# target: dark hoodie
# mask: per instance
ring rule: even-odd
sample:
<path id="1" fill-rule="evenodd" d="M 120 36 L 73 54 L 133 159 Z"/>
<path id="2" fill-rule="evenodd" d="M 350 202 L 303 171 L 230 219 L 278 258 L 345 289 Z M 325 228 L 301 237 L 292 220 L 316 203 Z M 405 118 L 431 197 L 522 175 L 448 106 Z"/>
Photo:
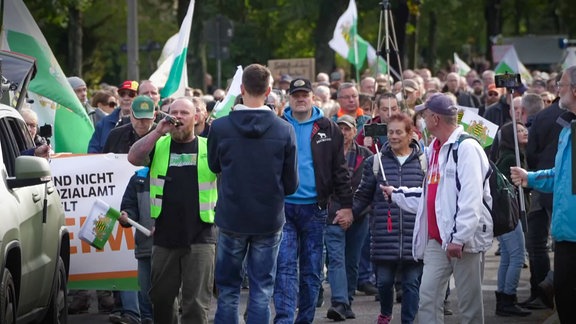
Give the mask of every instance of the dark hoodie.
<path id="1" fill-rule="evenodd" d="M 221 173 L 218 188 L 218 200 L 216 206 L 215 223 L 220 229 L 241 234 L 254 235 L 271 233 L 279 231 L 285 222 L 284 209 L 284 197 L 295 192 L 298 184 L 295 132 L 292 126 L 287 122 L 279 118 L 268 107 L 252 108 L 238 105 L 228 116 L 219 118 L 213 121 L 208 136 L 208 164 L 213 173 Z"/>

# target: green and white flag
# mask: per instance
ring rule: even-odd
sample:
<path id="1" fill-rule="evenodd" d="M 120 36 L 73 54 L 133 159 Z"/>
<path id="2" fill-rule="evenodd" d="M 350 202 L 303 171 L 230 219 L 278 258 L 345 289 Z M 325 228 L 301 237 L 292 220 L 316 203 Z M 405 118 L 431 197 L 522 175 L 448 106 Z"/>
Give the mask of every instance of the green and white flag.
<path id="1" fill-rule="evenodd" d="M 571 47 L 566 49 L 567 51 L 567 53 L 563 63 L 562 64 L 562 69 L 563 71 L 567 69 L 568 67 L 575 66 L 576 64 L 576 47 Z"/>
<path id="2" fill-rule="evenodd" d="M 157 62 L 157 69 L 149 78 L 153 83 L 153 84 L 161 86 L 165 85 L 168 79 L 174 58 L 174 53 L 176 49 L 179 34 L 177 32 L 167 40 L 164 46 L 160 56 Z M 183 75 L 187 75 L 187 67 L 188 66 L 184 65 L 183 70 Z M 187 80 L 185 80 L 185 86 L 187 86 Z"/>
<path id="3" fill-rule="evenodd" d="M 36 58 L 37 72 L 35 78 L 30 82 L 29 89 L 32 93 L 31 97 L 36 98 L 33 109 L 38 111 L 39 116 L 48 116 L 48 119 L 39 120 L 43 123 L 53 124 L 54 136 L 52 142 L 55 152 L 86 153 L 89 141 L 94 129 L 84 108 L 71 87 L 37 24 L 22 0 L 3 1 L 3 21 L 0 49 L 20 53 Z M 44 111 L 50 109 L 54 111 Z"/>
<path id="4" fill-rule="evenodd" d="M 455 63 L 458 69 L 457 73 L 461 76 L 466 76 L 467 74 L 471 69 L 463 60 L 461 60 L 456 52 L 453 53 L 454 57 L 454 65 Z"/>
<path id="5" fill-rule="evenodd" d="M 333 37 L 329 42 L 329 46 L 336 52 L 343 57 L 347 59 L 350 63 L 354 65 L 358 72 L 366 59 L 368 47 L 369 44 L 358 35 L 357 26 L 357 8 L 354 0 L 351 0 L 347 9 L 338 20 L 334 32 Z"/>
<path id="6" fill-rule="evenodd" d="M 379 73 L 386 74 L 388 71 L 388 66 L 385 60 L 379 55 L 377 55 L 377 52 L 371 44 L 368 44 L 367 55 L 368 64 L 371 70 L 375 73 Z"/>
<path id="7" fill-rule="evenodd" d="M 491 146 L 493 142 L 498 130 L 498 126 L 477 114 L 474 110 L 468 109 L 464 109 L 464 111 L 459 124 L 462 125 L 465 131 L 476 138 L 480 143 L 482 147 L 486 147 Z"/>
<path id="8" fill-rule="evenodd" d="M 243 70 L 242 66 L 238 66 L 230 86 L 223 100 L 217 102 L 213 110 L 211 115 L 213 119 L 214 119 L 228 115 L 232 109 L 233 106 L 236 99 L 241 93 L 241 89 Z"/>
<path id="9" fill-rule="evenodd" d="M 166 60 L 173 63 L 170 64 L 170 70 L 168 78 L 160 93 L 162 98 L 173 96 L 178 97 L 183 96 L 185 90 L 188 85 L 187 81 L 188 78 L 186 66 L 186 60 L 192 22 L 194 11 L 195 0 L 191 0 L 188 9 L 187 13 L 183 21 L 178 34 L 178 41 L 176 47 L 172 53 L 173 57 Z"/>
<path id="10" fill-rule="evenodd" d="M 519 59 L 515 49 L 512 45 L 497 66 L 496 65 L 495 72 L 497 74 L 512 73 L 521 75 L 523 81 L 530 84 L 532 81 L 532 77 L 529 70 L 521 63 Z"/>

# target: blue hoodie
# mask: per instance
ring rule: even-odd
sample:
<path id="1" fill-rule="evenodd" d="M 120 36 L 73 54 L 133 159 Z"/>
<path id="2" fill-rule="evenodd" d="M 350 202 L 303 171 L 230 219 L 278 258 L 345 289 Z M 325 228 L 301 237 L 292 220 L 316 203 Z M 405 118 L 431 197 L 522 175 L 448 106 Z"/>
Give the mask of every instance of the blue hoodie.
<path id="1" fill-rule="evenodd" d="M 296 135 L 298 164 L 299 185 L 295 193 L 285 198 L 286 202 L 293 204 L 312 204 L 317 202 L 317 193 L 315 179 L 314 166 L 311 147 L 311 138 L 314 122 L 323 117 L 323 112 L 319 107 L 313 106 L 311 118 L 303 122 L 296 120 L 292 115 L 291 107 L 286 108 L 284 112 L 285 119 L 294 127 Z"/>

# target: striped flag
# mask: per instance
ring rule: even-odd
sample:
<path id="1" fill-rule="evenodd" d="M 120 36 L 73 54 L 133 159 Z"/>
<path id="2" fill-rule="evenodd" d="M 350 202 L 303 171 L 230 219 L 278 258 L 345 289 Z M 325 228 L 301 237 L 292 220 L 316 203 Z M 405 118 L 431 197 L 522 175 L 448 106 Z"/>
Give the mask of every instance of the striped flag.
<path id="1" fill-rule="evenodd" d="M 516 52 L 515 47 L 511 46 L 497 66 L 496 65 L 495 72 L 497 74 L 512 73 L 516 74 L 520 74 L 524 82 L 531 83 L 532 81 L 532 77 L 529 70 L 521 63 Z"/>
<path id="2" fill-rule="evenodd" d="M 455 63 L 458 69 L 457 73 L 461 76 L 466 76 L 471 69 L 463 60 L 461 60 L 456 52 L 453 53 L 454 57 L 454 65 Z"/>
<path id="3" fill-rule="evenodd" d="M 93 126 L 88 117 L 85 109 L 80 102 L 66 78 L 41 31 L 22 0 L 1 1 L 4 5 L 3 12 L 3 21 L 0 49 L 21 53 L 36 58 L 37 72 L 35 78 L 30 82 L 29 89 L 31 97 L 35 98 L 35 103 L 32 108 L 37 111 L 42 123 L 48 123 L 54 125 L 53 149 L 58 152 L 86 153 L 89 141 L 93 132 Z"/>
<path id="4" fill-rule="evenodd" d="M 243 70 L 242 66 L 238 66 L 235 74 L 226 95 L 222 101 L 218 101 L 215 106 L 213 110 L 211 115 L 213 119 L 225 116 L 229 114 L 233 106 L 236 99 L 241 93 L 241 89 Z"/>
<path id="5" fill-rule="evenodd" d="M 185 88 L 188 86 L 187 80 L 188 78 L 186 66 L 186 59 L 194 10 L 195 0 L 191 0 L 188 9 L 187 13 L 183 21 L 178 34 L 178 41 L 176 47 L 173 52 L 173 57 L 166 60 L 171 61 L 169 75 L 167 80 L 160 93 L 162 98 L 173 96 L 178 97 L 184 95 Z"/>
<path id="6" fill-rule="evenodd" d="M 334 32 L 333 37 L 329 42 L 329 46 L 336 52 L 343 57 L 347 59 L 350 63 L 354 65 L 358 72 L 366 59 L 368 47 L 369 44 L 358 35 L 357 28 L 357 8 L 354 0 L 350 0 L 349 5 L 347 9 L 338 20 Z"/>

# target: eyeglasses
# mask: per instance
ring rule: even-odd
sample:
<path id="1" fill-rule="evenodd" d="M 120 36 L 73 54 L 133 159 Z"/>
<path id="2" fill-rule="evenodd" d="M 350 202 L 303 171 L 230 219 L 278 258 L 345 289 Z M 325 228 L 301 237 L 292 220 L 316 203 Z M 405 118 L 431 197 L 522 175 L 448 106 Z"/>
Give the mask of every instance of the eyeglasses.
<path id="1" fill-rule="evenodd" d="M 544 100 L 542 101 L 546 104 L 551 104 L 552 102 L 552 100 Z"/>
<path id="2" fill-rule="evenodd" d="M 136 93 L 132 91 L 119 91 L 118 93 L 120 97 L 123 97 L 127 95 L 132 98 L 134 98 L 136 95 Z"/>
<path id="3" fill-rule="evenodd" d="M 492 96 L 499 96 L 499 94 L 498 93 L 490 92 L 489 91 L 488 96 L 494 97 Z"/>
<path id="4" fill-rule="evenodd" d="M 118 104 L 114 101 L 110 101 L 112 102 L 108 102 L 107 105 L 111 108 L 115 108 L 117 105 Z"/>
<path id="5" fill-rule="evenodd" d="M 350 95 L 346 96 L 340 96 L 337 98 L 341 99 L 346 100 L 354 99 L 358 98 L 358 95 Z"/>
<path id="6" fill-rule="evenodd" d="M 559 88 L 567 86 L 571 86 L 571 84 L 567 83 L 556 82 L 556 87 Z"/>
<path id="7" fill-rule="evenodd" d="M 33 123 L 26 123 L 27 127 L 30 128 L 37 128 L 37 124 Z"/>

